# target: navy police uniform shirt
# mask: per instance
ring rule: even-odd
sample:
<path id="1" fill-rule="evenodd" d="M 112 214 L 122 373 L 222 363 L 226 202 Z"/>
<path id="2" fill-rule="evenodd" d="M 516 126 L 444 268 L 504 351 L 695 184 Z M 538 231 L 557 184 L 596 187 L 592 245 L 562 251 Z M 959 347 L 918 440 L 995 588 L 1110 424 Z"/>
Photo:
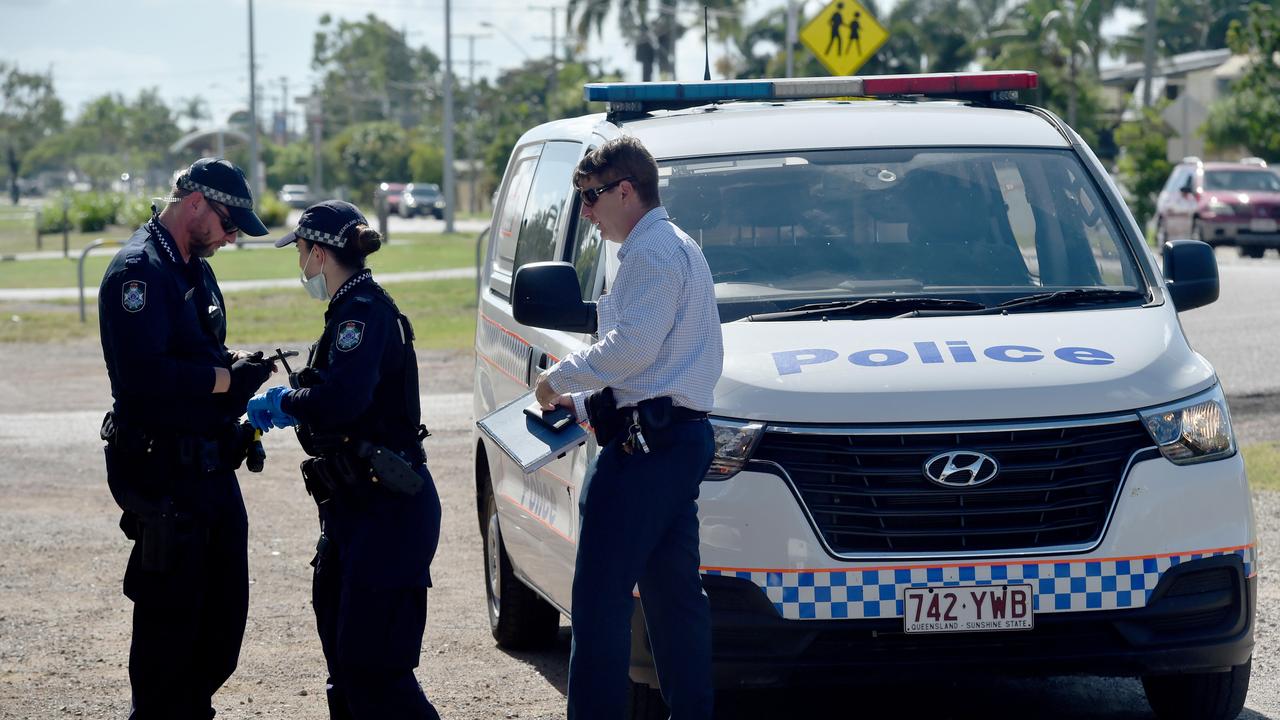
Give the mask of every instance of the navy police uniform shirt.
<path id="1" fill-rule="evenodd" d="M 372 280 L 369 270 L 361 271 L 344 283 L 332 297 L 325 315 L 325 328 L 319 341 L 312 347 L 309 364 L 315 375 L 306 388 L 291 390 L 282 399 L 282 409 L 297 418 L 307 434 L 340 433 L 400 452 L 426 481 L 422 491 L 411 497 L 377 489 L 353 503 L 335 501 L 322 504 L 320 514 L 324 532 L 336 549 L 346 585 L 368 589 L 430 587 L 429 567 L 438 541 L 440 510 L 438 496 L 419 450 L 420 400 L 412 328 L 386 292 Z"/>
<path id="2" fill-rule="evenodd" d="M 416 447 L 420 412 L 416 357 L 412 344 L 412 328 L 384 290 L 372 278 L 370 270 L 362 270 L 347 281 L 333 294 L 325 314 L 325 328 L 319 341 L 313 346 L 308 364 L 316 373 L 317 381 L 309 387 L 291 391 L 282 400 L 282 409 L 317 434 L 339 432 L 399 451 L 407 451 Z"/>
<path id="3" fill-rule="evenodd" d="M 211 267 L 202 257 L 184 262 L 171 235 L 154 216 L 133 234 L 109 265 L 101 284 L 98 298 L 101 341 L 118 421 L 165 434 L 209 434 L 242 415 L 244 408 L 233 408 L 227 394 L 212 394 L 216 367 L 228 368 L 230 357 L 225 345 L 226 329 L 225 304 Z"/>

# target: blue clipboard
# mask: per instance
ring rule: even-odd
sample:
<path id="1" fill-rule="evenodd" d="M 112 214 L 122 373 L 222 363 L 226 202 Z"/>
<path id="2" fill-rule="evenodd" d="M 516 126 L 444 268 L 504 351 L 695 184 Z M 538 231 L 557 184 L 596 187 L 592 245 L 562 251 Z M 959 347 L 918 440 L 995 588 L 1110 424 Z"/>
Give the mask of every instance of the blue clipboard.
<path id="1" fill-rule="evenodd" d="M 586 442 L 588 438 L 587 431 L 578 423 L 571 423 L 559 430 L 554 430 L 548 425 L 525 414 L 525 408 L 536 403 L 534 393 L 530 391 L 478 420 L 477 427 L 506 453 L 526 474 L 531 473 Z"/>

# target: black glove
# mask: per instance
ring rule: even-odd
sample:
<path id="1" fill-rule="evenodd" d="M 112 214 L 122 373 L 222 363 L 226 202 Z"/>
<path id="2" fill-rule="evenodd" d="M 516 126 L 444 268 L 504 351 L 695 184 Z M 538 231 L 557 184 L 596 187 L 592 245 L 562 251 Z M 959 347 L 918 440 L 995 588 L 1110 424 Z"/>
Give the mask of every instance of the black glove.
<path id="1" fill-rule="evenodd" d="M 275 368 L 274 361 L 264 360 L 262 352 L 258 352 L 253 355 L 236 360 L 230 368 L 230 386 L 228 393 L 234 405 L 242 413 L 248 401 L 271 375 Z"/>

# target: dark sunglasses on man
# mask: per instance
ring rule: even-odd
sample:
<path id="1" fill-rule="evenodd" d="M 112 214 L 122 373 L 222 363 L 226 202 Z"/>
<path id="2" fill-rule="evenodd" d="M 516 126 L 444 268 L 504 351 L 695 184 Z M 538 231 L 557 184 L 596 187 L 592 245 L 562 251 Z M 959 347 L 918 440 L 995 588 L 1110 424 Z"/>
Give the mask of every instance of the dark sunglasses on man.
<path id="1" fill-rule="evenodd" d="M 596 188 L 586 189 L 580 189 L 579 192 L 583 203 L 588 206 L 592 206 L 598 201 L 601 196 L 617 186 L 624 181 L 632 180 L 632 176 L 626 176 L 607 183 Z"/>
<path id="2" fill-rule="evenodd" d="M 224 233 L 239 233 L 239 228 L 231 219 L 229 214 L 219 209 L 219 205 L 214 202 L 206 200 L 215 213 L 219 216 L 221 228 Z"/>

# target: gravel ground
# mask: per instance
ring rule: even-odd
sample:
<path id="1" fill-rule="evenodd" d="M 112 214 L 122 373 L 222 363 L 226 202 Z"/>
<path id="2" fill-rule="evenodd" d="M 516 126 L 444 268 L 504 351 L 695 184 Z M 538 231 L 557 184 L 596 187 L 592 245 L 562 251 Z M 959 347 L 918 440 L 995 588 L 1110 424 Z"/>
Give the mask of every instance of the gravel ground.
<path id="1" fill-rule="evenodd" d="M 115 526 L 118 514 L 105 486 L 97 428 L 110 396 L 97 343 L 56 346 L 0 346 L 0 548 L 0 698 L 0 718 L 124 718 L 128 708 L 127 654 L 131 605 L 120 593 L 120 579 L 130 545 Z M 420 354 L 431 469 L 443 498 L 444 518 L 419 679 L 446 719 L 562 718 L 569 637 L 563 625 L 557 647 L 542 653 L 509 653 L 494 647 L 484 608 L 482 557 L 471 490 L 471 354 Z M 316 533 L 314 508 L 295 471 L 302 456 L 292 433 L 283 430 L 267 436 L 268 465 L 263 474 L 239 474 L 250 516 L 251 605 L 239 669 L 214 699 L 220 718 L 327 718 L 323 692 L 324 669 L 309 602 L 310 561 Z M 855 703 L 844 697 L 839 706 L 878 715 L 987 718 L 1004 716 L 1150 718 L 1137 681 L 1066 678 L 1021 680 L 997 679 L 921 691 L 908 681 L 871 688 Z M 1279 587 L 1264 573 L 1259 608 L 1253 679 L 1246 717 L 1280 717 Z M 809 692 L 725 695 L 720 702 L 720 718 L 828 717 L 832 709 Z M 1272 401 L 1247 398 L 1231 402 L 1243 443 L 1280 439 Z M 1263 569 L 1280 543 L 1280 494 L 1256 493 Z"/>

